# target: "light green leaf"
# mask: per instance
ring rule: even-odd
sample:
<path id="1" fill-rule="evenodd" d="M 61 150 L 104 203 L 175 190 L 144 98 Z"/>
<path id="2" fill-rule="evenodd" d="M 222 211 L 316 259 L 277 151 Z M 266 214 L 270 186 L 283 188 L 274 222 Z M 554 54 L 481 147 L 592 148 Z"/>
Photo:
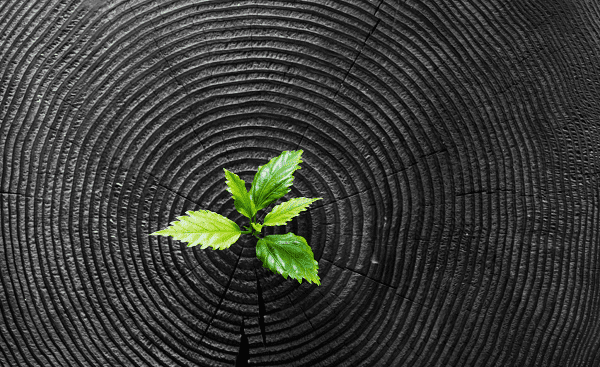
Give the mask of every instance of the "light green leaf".
<path id="1" fill-rule="evenodd" d="M 231 193 L 234 200 L 234 204 L 236 208 L 236 210 L 246 217 L 251 218 L 253 217 L 257 210 L 255 208 L 254 203 L 250 197 L 245 185 L 245 181 L 239 178 L 237 174 L 231 172 L 226 169 L 224 169 L 227 180 L 226 183 L 228 187 L 227 191 Z"/>
<path id="2" fill-rule="evenodd" d="M 274 207 L 271 212 L 269 212 L 265 218 L 264 222 L 264 226 L 271 226 L 284 225 L 290 220 L 306 209 L 312 202 L 322 199 L 323 198 L 293 198 L 286 202 L 280 204 Z"/>
<path id="3" fill-rule="evenodd" d="M 253 223 L 251 224 L 254 229 L 259 232 L 261 232 L 263 225 L 264 224 L 257 223 Z"/>
<path id="4" fill-rule="evenodd" d="M 250 196 L 254 202 L 256 211 L 260 210 L 264 208 L 274 201 L 280 198 L 289 192 L 294 179 L 293 175 L 294 171 L 300 168 L 302 150 L 296 151 L 284 151 L 278 156 L 270 160 L 266 165 L 260 166 L 254 178 L 250 192 Z"/>
<path id="5" fill-rule="evenodd" d="M 288 276 L 298 280 L 301 284 L 303 278 L 320 286 L 320 279 L 318 276 L 318 262 L 314 260 L 314 254 L 304 238 L 291 233 L 282 235 L 272 235 L 266 236 L 258 241 L 256 248 L 256 255 L 262 262 L 264 267 L 282 275 L 286 280 Z"/>
<path id="6" fill-rule="evenodd" d="M 201 244 L 203 249 L 211 246 L 214 250 L 219 249 L 226 249 L 236 242 L 241 233 L 239 226 L 234 222 L 223 216 L 207 210 L 201 210 L 199 211 L 186 211 L 187 216 L 181 216 L 176 219 L 180 220 L 172 222 L 170 226 L 165 229 L 153 233 L 150 235 L 157 235 L 170 236 L 177 240 L 188 242 L 188 247 L 195 246 Z"/>

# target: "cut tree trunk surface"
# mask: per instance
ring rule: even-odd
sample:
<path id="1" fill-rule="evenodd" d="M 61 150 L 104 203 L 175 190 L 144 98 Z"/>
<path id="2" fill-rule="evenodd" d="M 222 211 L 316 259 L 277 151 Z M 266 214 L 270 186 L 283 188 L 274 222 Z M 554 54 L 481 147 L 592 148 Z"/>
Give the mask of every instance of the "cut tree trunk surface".
<path id="1" fill-rule="evenodd" d="M 5 366 L 565 366 L 600 366 L 600 103 L 600 5 L 588 0 L 540 0 L 517 2 L 495 0 L 347 1 L 46 0 L 5 0 L 0 3 L 0 253 L 0 365 Z M 284 278 L 262 267 L 255 255 L 255 239 L 244 238 L 225 251 L 202 250 L 165 237 L 149 236 L 188 210 L 208 209 L 246 226 L 226 189 L 223 167 L 250 183 L 258 166 L 285 150 L 303 149 L 303 162 L 288 197 L 323 197 L 287 226 L 267 228 L 266 233 L 292 232 L 306 238 L 318 261 L 321 286 Z"/>

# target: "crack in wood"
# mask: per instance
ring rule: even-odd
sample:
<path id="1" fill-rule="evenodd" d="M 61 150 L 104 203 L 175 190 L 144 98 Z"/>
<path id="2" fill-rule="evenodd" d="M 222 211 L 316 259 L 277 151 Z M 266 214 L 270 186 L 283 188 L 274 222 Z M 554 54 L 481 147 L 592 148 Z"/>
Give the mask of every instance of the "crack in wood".
<path id="1" fill-rule="evenodd" d="M 305 311 L 298 303 L 298 305 L 293 303 L 289 295 L 286 295 L 287 298 L 289 302 L 293 307 L 297 307 L 300 308 L 300 309 L 308 322 L 310 324 L 313 331 L 316 331 L 316 329 L 310 320 Z"/>
<path id="2" fill-rule="evenodd" d="M 157 177 L 149 173 L 144 171 L 143 173 L 147 174 L 149 176 L 154 179 L 155 183 L 155 185 L 164 189 L 184 199 L 185 200 L 198 206 L 200 206 L 199 204 L 183 195 L 170 188 L 166 186 L 162 185 Z"/>
<path id="3" fill-rule="evenodd" d="M 231 282 L 234 276 L 241 258 L 241 252 L 237 260 L 234 268 L 228 280 L 228 282 L 223 293 L 222 294 L 220 298 L 218 306 L 215 309 L 215 311 L 211 317 L 202 335 L 202 337 L 200 341 L 201 342 L 203 341 L 207 334 L 208 330 L 212 324 L 216 315 L 219 311 L 221 308 L 222 303 L 225 296 L 228 291 L 231 284 Z"/>
<path id="4" fill-rule="evenodd" d="M 245 326 L 244 319 L 242 319 L 242 324 L 240 327 L 241 339 L 240 343 L 240 347 L 237 357 L 236 355 L 235 367 L 244 367 L 249 366 L 249 341 L 247 336 L 245 333 L 244 328 Z"/>
<path id="5" fill-rule="evenodd" d="M 346 72 L 342 81 L 333 98 L 335 100 L 339 93 L 339 92 L 344 84 L 351 70 L 362 53 L 365 45 L 371 36 L 378 25 L 381 19 L 379 18 L 378 18 L 375 24 L 365 39 L 362 43 L 358 52 L 347 71 Z M 380 3 L 377 8 L 376 12 L 375 13 L 379 10 Z"/>
<path id="6" fill-rule="evenodd" d="M 262 289 L 260 285 L 260 280 L 257 273 L 256 269 L 255 268 L 255 273 L 257 276 L 257 293 L 259 313 L 258 317 L 259 327 L 261 331 L 262 341 L 263 339 L 263 345 L 266 346 L 266 333 L 264 320 L 264 316 L 266 312 L 266 310 L 262 293 Z"/>

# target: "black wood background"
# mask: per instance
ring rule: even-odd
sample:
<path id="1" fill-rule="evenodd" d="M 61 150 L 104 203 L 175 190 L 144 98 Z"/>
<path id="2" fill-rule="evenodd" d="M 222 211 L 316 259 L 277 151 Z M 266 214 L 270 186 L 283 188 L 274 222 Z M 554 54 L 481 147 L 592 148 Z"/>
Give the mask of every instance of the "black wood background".
<path id="1" fill-rule="evenodd" d="M 0 2 L 0 225 L 0 366 L 600 366 L 600 270 L 599 206 L 600 150 L 600 6 L 597 1 L 569 0 L 506 1 L 502 0 L 293 0 L 133 0 L 129 1 L 7 0 Z M 289 196 L 324 197 L 286 227 L 269 229 L 270 233 L 292 231 L 307 238 L 318 262 L 322 286 L 286 279 L 263 268 L 255 256 L 253 241 L 244 239 L 223 251 L 201 250 L 164 237 L 148 236 L 188 210 L 210 209 L 245 225 L 225 188 L 224 167 L 250 182 L 257 167 L 284 150 L 304 149 L 302 165 Z"/>

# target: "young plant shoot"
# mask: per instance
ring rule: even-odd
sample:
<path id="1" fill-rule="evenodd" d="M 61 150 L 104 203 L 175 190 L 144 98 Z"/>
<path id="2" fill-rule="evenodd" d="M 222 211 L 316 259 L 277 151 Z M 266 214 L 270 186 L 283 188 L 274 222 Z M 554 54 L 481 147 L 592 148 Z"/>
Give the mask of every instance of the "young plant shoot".
<path id="1" fill-rule="evenodd" d="M 259 167 L 248 193 L 244 181 L 236 174 L 224 169 L 226 179 L 227 191 L 231 193 L 236 210 L 249 219 L 249 226 L 245 226 L 243 232 L 236 223 L 221 215 L 207 210 L 187 211 L 187 216 L 178 217 L 169 227 L 151 234 L 155 235 L 170 236 L 177 240 L 188 242 L 188 247 L 200 245 L 202 249 L 210 247 L 221 250 L 228 248 L 239 239 L 240 235 L 245 234 L 257 237 L 256 254 L 265 268 L 282 275 L 286 280 L 288 276 L 297 280 L 301 283 L 303 278 L 320 286 L 318 274 L 318 262 L 314 260 L 314 254 L 304 238 L 291 233 L 261 236 L 262 227 L 284 225 L 301 212 L 306 210 L 311 203 L 322 198 L 295 198 L 277 205 L 267 214 L 262 224 L 257 219 L 257 213 L 288 193 L 293 182 L 293 173 L 300 168 L 302 150 L 297 151 L 285 151 L 264 165 Z"/>

